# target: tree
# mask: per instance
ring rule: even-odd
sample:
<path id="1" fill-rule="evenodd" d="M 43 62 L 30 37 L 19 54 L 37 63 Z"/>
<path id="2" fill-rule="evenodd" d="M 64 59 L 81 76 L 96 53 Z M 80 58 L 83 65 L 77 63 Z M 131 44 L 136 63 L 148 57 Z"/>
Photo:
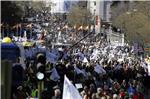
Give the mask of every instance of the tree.
<path id="1" fill-rule="evenodd" d="M 72 26 L 76 25 L 78 27 L 82 25 L 82 26 L 86 26 L 91 24 L 91 20 L 89 19 L 92 19 L 92 16 L 89 10 L 86 8 L 79 7 L 78 5 L 74 5 L 71 9 L 67 17 L 67 19 L 70 25 Z"/>
<path id="2" fill-rule="evenodd" d="M 25 13 L 24 7 L 22 6 L 20 2 L 12 1 L 1 1 L 1 22 L 4 24 L 14 25 L 15 24 L 21 22 L 22 18 L 24 17 Z"/>
<path id="3" fill-rule="evenodd" d="M 22 22 L 22 19 L 25 17 L 30 17 L 28 16 L 32 17 L 39 13 L 45 14 L 50 12 L 51 8 L 51 4 L 53 3 L 49 2 L 48 3 L 45 1 L 1 1 L 1 13 L 2 11 L 1 15 L 2 23 L 6 23 L 10 25 L 13 25 L 17 23 Z"/>
<path id="4" fill-rule="evenodd" d="M 138 9 L 138 11 L 142 13 L 150 19 L 150 1 L 146 2 L 137 2 L 137 4 L 135 6 L 136 9 Z"/>
<path id="5" fill-rule="evenodd" d="M 112 10 L 115 16 L 116 10 L 118 16 L 114 17 L 112 21 L 113 25 L 121 29 L 126 35 L 127 39 L 131 42 L 135 41 L 139 43 L 144 44 L 147 42 L 149 42 L 149 36 L 147 35 L 150 35 L 150 16 L 149 18 L 150 12 L 150 2 L 134 2 L 134 3 L 131 7 L 130 2 L 128 4 L 129 6 L 125 8 L 125 7 L 120 8 L 118 7 L 114 7 L 114 9 Z M 118 13 L 117 9 L 120 10 L 120 13 Z M 124 10 L 125 9 L 127 10 Z"/>
<path id="6" fill-rule="evenodd" d="M 40 1 L 30 1 L 29 3 L 32 9 L 33 10 L 37 13 L 49 13 L 51 9 L 52 2 Z"/>

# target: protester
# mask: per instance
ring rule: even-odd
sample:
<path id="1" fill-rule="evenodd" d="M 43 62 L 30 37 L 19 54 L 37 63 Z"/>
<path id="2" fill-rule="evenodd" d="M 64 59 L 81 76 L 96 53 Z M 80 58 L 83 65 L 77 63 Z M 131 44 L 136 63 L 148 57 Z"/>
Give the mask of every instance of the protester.
<path id="1" fill-rule="evenodd" d="M 83 99 L 137 99 L 138 96 L 140 99 L 144 99 L 144 94 L 148 88 L 149 84 L 147 82 L 149 77 L 148 72 L 147 66 L 144 62 L 146 61 L 140 59 L 134 55 L 133 51 L 130 46 L 113 46 L 105 39 L 94 42 L 95 44 L 88 45 L 87 40 L 85 40 L 77 45 L 69 49 L 66 47 L 60 49 L 58 48 L 51 48 L 45 45 L 41 44 L 34 44 L 34 46 L 25 48 L 25 56 L 26 60 L 25 61 L 26 65 L 25 72 L 26 79 L 30 87 L 28 92 L 28 96 L 38 96 L 34 93 L 36 93 L 38 88 L 37 85 L 38 81 L 36 75 L 37 67 L 40 62 L 45 68 L 43 69 L 45 76 L 43 80 L 44 84 L 44 88 L 47 89 L 45 94 L 48 94 L 48 96 L 44 95 L 45 97 L 42 99 L 61 99 L 63 92 L 63 88 L 64 76 L 65 74 L 68 78 L 74 85 L 78 83 L 82 85 L 79 89 L 81 95 Z M 56 22 L 53 27 L 54 30 L 58 31 L 57 29 L 60 25 L 64 26 L 67 25 L 63 22 L 58 23 Z M 43 32 L 40 39 L 44 41 L 45 33 Z M 54 86 L 58 86 L 60 89 L 53 89 Z M 43 52 L 41 57 L 37 54 Z M 69 31 L 68 27 L 68 32 L 70 32 L 73 28 Z M 26 86 L 23 83 L 22 86 Z M 54 91 L 54 95 L 52 94 Z"/>
<path id="2" fill-rule="evenodd" d="M 54 97 L 53 95 L 52 99 L 62 99 L 59 97 L 61 97 L 60 94 L 61 96 L 61 92 L 60 89 L 55 89 L 54 93 Z"/>

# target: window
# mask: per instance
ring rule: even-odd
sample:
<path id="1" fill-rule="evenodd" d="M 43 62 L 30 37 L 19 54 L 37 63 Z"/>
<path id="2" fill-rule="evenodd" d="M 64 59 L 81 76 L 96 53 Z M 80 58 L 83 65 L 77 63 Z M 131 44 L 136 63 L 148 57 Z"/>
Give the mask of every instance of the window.
<path id="1" fill-rule="evenodd" d="M 96 1 L 94 1 L 94 5 L 96 6 Z"/>

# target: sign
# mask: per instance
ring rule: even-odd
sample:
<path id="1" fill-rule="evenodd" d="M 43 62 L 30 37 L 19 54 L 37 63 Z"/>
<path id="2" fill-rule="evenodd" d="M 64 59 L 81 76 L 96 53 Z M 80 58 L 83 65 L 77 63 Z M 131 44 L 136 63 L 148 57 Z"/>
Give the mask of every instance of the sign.
<path id="1" fill-rule="evenodd" d="M 83 88 L 82 84 L 81 83 L 77 83 L 76 85 L 75 83 L 76 88 L 78 89 Z"/>
<path id="2" fill-rule="evenodd" d="M 145 51 L 150 51 L 150 48 L 144 48 Z"/>
<path id="3" fill-rule="evenodd" d="M 150 44 L 146 44 L 144 47 L 145 52 L 146 51 L 150 51 Z"/>

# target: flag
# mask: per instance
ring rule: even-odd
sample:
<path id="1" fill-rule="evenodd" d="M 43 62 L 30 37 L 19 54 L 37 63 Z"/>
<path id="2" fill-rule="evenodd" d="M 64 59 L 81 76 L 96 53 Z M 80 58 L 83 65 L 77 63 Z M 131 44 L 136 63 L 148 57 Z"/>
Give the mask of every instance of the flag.
<path id="1" fill-rule="evenodd" d="M 84 54 L 80 52 L 78 52 L 77 54 L 79 57 L 79 59 L 81 62 L 84 58 Z"/>
<path id="2" fill-rule="evenodd" d="M 84 63 L 88 63 L 88 61 L 86 57 L 85 56 L 82 62 Z"/>
<path id="3" fill-rule="evenodd" d="M 77 67 L 75 66 L 74 68 L 77 74 L 83 74 L 84 76 L 84 72 Z"/>
<path id="4" fill-rule="evenodd" d="M 104 62 L 104 58 L 103 57 L 100 61 L 100 65 L 101 64 Z"/>
<path id="5" fill-rule="evenodd" d="M 114 67 L 114 70 L 118 70 L 122 68 L 122 66 L 120 65 L 118 65 Z"/>
<path id="6" fill-rule="evenodd" d="M 97 60 L 99 55 L 99 51 L 97 49 L 95 50 L 94 51 L 90 57 L 90 60 Z"/>
<path id="7" fill-rule="evenodd" d="M 95 68 L 94 66 L 94 71 L 98 73 L 99 74 L 106 74 L 106 72 L 100 65 L 96 64 Z"/>
<path id="8" fill-rule="evenodd" d="M 50 71 L 52 72 L 50 78 L 51 80 L 56 81 L 60 79 L 60 77 L 55 67 Z"/>
<path id="9" fill-rule="evenodd" d="M 82 30 L 83 26 L 81 26 L 77 29 L 79 30 Z"/>
<path id="10" fill-rule="evenodd" d="M 61 99 L 82 99 L 82 98 L 79 93 L 77 89 L 75 87 L 69 80 L 65 75 L 64 80 L 63 93 L 63 98 Z"/>
<path id="11" fill-rule="evenodd" d="M 116 61 L 121 62 L 125 61 L 124 60 L 123 58 L 120 58 Z"/>
<path id="12" fill-rule="evenodd" d="M 76 29 L 76 25 L 74 25 L 74 29 Z"/>
<path id="13" fill-rule="evenodd" d="M 89 28 L 89 26 L 87 26 L 86 25 L 85 30 L 88 30 Z"/>
<path id="14" fill-rule="evenodd" d="M 47 61 L 51 62 L 49 63 L 54 63 L 55 64 L 57 60 L 57 56 L 54 54 L 48 51 L 47 51 L 46 55 Z"/>
<path id="15" fill-rule="evenodd" d="M 83 88 L 82 83 L 78 83 L 76 84 L 75 85 L 77 89 Z"/>

